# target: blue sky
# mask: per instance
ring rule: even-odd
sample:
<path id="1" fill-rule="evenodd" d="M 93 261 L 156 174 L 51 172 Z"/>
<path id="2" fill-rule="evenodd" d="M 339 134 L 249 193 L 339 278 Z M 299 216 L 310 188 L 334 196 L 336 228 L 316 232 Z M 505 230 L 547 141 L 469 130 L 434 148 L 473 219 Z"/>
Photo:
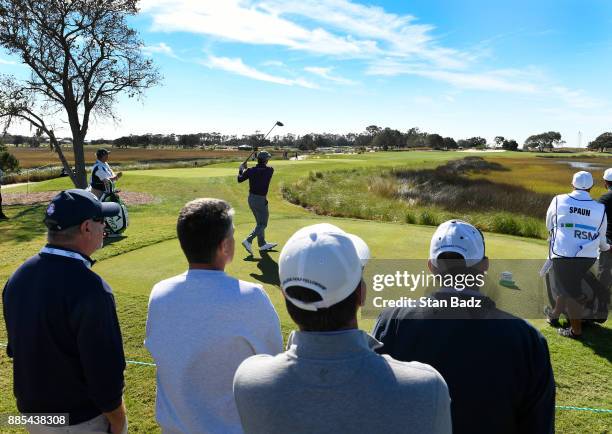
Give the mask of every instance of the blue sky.
<path id="1" fill-rule="evenodd" d="M 130 20 L 145 42 L 147 54 L 153 57 L 164 77 L 162 85 L 149 91 L 142 102 L 121 98 L 117 106 L 118 124 L 101 119 L 92 124 L 88 138 L 109 137 L 132 133 L 181 133 L 211 131 L 245 134 L 260 130 L 265 132 L 278 118 L 286 124 L 281 133 L 334 132 L 361 132 L 370 124 L 405 130 L 414 127 L 459 139 L 479 135 L 491 141 L 496 134 L 522 141 L 529 135 L 550 130 L 560 131 L 569 145 L 576 145 L 581 130 L 583 146 L 603 131 L 612 131 L 612 2 L 605 0 L 582 0 L 495 1 L 473 0 L 359 1 L 268 0 L 264 1 L 140 0 L 141 13 Z M 4 53 L 0 53 L 0 73 L 20 73 L 25 69 Z"/>

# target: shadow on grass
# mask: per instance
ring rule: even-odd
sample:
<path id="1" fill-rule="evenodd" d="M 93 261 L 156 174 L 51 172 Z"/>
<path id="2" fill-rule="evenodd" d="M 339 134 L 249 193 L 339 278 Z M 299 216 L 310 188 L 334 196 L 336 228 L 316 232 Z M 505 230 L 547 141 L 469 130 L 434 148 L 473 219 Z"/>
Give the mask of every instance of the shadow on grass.
<path id="1" fill-rule="evenodd" d="M 0 239 L 3 243 L 12 243 L 16 244 L 22 242 L 29 241 L 40 236 L 46 232 L 46 228 L 43 223 L 44 210 L 46 209 L 47 204 L 37 204 L 24 207 L 15 207 L 7 206 L 3 207 L 5 213 L 10 219 L 4 220 L 0 224 L 2 228 L 2 236 Z M 14 214 L 15 210 L 18 213 Z"/>
<path id="2" fill-rule="evenodd" d="M 261 274 L 250 273 L 250 276 L 262 283 L 271 285 L 280 286 L 280 282 L 277 262 L 272 259 L 268 252 L 260 252 L 261 258 L 258 262 L 252 255 L 244 259 L 246 261 L 253 262 L 257 262 L 257 267 L 261 272 Z"/>
<path id="3" fill-rule="evenodd" d="M 594 353 L 601 357 L 606 359 L 610 363 L 612 363 L 612 330 L 596 324 L 583 327 L 583 336 L 580 342 L 585 346 L 593 350 Z"/>
<path id="4" fill-rule="evenodd" d="M 121 236 L 113 237 L 105 237 L 103 241 L 103 245 L 104 247 L 108 245 L 116 243 L 123 240 L 128 237 L 125 235 L 119 235 Z"/>

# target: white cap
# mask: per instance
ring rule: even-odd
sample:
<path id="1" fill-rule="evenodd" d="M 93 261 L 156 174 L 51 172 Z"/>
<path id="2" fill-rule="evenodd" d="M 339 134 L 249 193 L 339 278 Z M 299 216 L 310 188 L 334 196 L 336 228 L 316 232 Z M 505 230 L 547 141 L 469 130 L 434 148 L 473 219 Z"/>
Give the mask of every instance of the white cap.
<path id="1" fill-rule="evenodd" d="M 485 257 L 485 247 L 483 235 L 479 230 L 469 223 L 459 220 L 449 220 L 438 226 L 432 238 L 430 245 L 430 259 L 435 267 L 437 264 L 437 259 L 440 254 L 446 252 L 454 252 L 462 255 L 465 260 L 467 266 L 470 267 L 480 262 Z"/>
<path id="2" fill-rule="evenodd" d="M 573 176 L 572 183 L 573 187 L 577 189 L 584 190 L 591 188 L 593 185 L 593 180 L 592 176 L 590 172 L 582 171 L 578 171 Z"/>
<path id="3" fill-rule="evenodd" d="M 370 250 L 366 243 L 359 237 L 355 235 L 347 233 L 343 230 L 336 226 L 328 223 L 321 223 L 305 227 L 300 229 L 291 236 L 287 242 L 290 243 L 294 238 L 299 237 L 305 234 L 309 234 L 313 232 L 316 232 L 320 234 L 325 233 L 341 233 L 352 239 L 363 267 L 365 267 L 370 257 Z"/>
<path id="4" fill-rule="evenodd" d="M 612 168 L 607 168 L 609 169 L 606 169 L 603 175 L 603 179 L 607 181 L 612 181 Z"/>
<path id="5" fill-rule="evenodd" d="M 370 256 L 369 248 L 361 238 L 343 231 L 338 227 L 325 223 L 305 227 L 296 232 L 285 244 L 280 254 L 279 261 L 279 272 L 281 288 L 286 298 L 298 308 L 310 311 L 315 311 L 321 308 L 328 308 L 342 301 L 355 291 L 362 277 L 363 269 Z M 321 296 L 321 300 L 309 303 L 292 298 L 284 291 L 291 286 L 299 286 L 310 289 Z"/>

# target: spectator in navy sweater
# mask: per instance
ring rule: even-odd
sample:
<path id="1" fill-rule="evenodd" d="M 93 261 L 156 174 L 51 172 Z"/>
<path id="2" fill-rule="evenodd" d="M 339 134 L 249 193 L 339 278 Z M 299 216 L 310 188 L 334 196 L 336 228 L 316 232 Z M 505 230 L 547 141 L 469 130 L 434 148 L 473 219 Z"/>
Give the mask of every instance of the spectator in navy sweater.
<path id="1" fill-rule="evenodd" d="M 488 266 L 483 235 L 473 226 L 460 220 L 450 220 L 439 226 L 431 239 L 429 267 L 434 275 L 443 276 L 443 281 L 465 282 L 472 281 L 475 285 L 457 285 L 440 289 L 433 293 L 431 307 L 391 309 L 382 313 L 374 330 L 374 336 L 384 344 L 378 351 L 401 361 L 416 361 L 433 366 L 445 379 L 450 392 L 453 434 L 545 434 L 554 432 L 555 385 L 546 341 L 539 331 L 525 321 L 496 308 L 495 303 L 478 290 Z M 470 307 L 451 307 L 454 298 L 456 304 Z"/>
<path id="2" fill-rule="evenodd" d="M 43 220 L 48 228 L 48 244 L 37 254 L 21 265 L 9 279 L 3 291 L 3 307 L 8 337 L 7 355 L 13 358 L 14 393 L 20 413 L 68 413 L 70 432 L 111 432 L 116 434 L 128 432 L 123 396 L 125 362 L 114 297 L 108 284 L 90 269 L 94 262 L 89 256 L 103 245 L 104 218 L 116 215 L 121 211 L 117 203 L 101 203 L 91 192 L 74 189 L 61 192 L 50 202 Z M 27 428 L 32 433 L 47 433 L 66 432 L 50 426 L 32 425 Z"/>

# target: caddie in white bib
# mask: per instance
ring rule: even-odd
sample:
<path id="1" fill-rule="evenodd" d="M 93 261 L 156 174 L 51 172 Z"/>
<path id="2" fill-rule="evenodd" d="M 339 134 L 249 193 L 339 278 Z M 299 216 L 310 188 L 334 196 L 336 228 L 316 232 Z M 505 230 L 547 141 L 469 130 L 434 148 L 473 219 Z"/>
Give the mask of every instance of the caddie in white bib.
<path id="1" fill-rule="evenodd" d="M 602 234 L 602 226 L 607 224 L 604 205 L 593 200 L 587 191 L 577 190 L 569 194 L 559 195 L 553 199 L 554 209 L 554 219 L 551 233 L 550 248 L 551 257 L 597 257 L 600 240 L 605 241 L 605 229 Z"/>

